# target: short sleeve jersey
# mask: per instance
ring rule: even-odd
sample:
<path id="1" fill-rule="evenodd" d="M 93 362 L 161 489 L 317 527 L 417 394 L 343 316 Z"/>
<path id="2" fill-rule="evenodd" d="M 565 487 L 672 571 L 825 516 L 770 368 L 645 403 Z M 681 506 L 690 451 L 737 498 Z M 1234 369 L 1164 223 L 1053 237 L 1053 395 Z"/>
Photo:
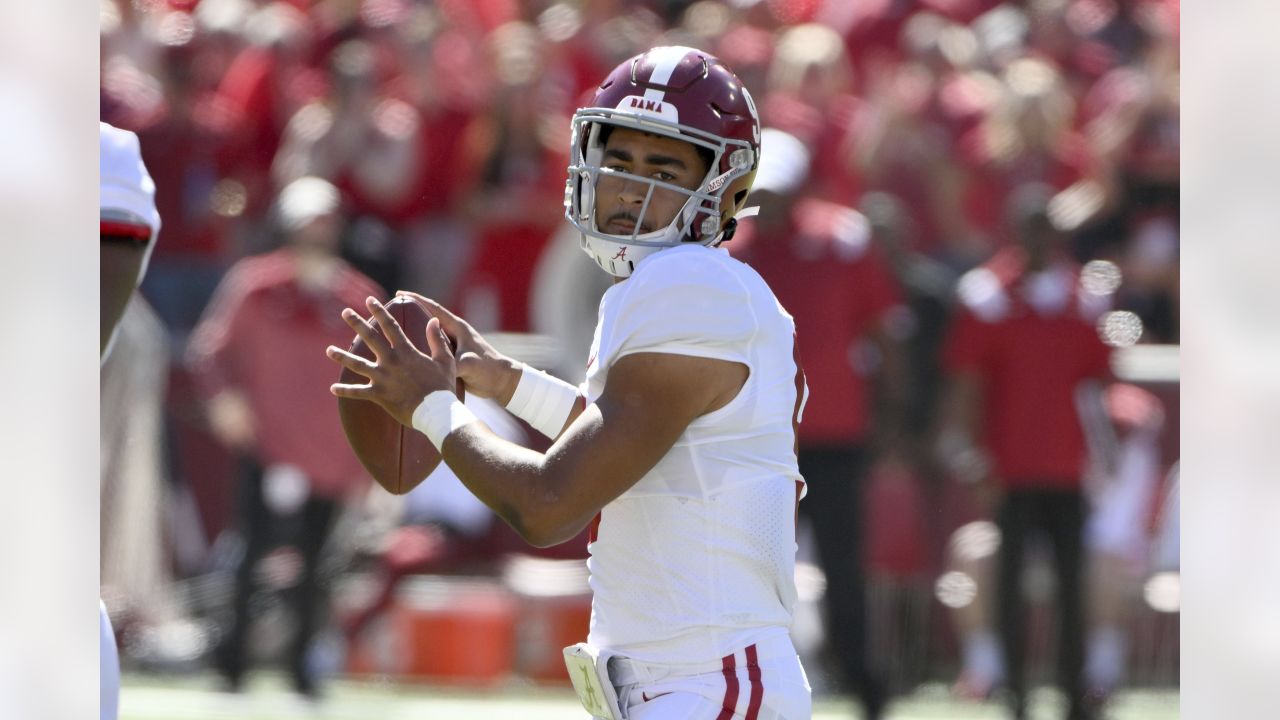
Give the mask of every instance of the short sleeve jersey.
<path id="1" fill-rule="evenodd" d="M 988 268 L 979 268 L 967 274 L 960 284 L 961 308 L 944 347 L 943 363 L 951 373 L 972 373 L 982 381 L 984 404 L 983 436 L 994 457 L 997 472 L 1006 487 L 1079 488 L 1085 465 L 1085 441 L 1074 393 L 1083 380 L 1108 378 L 1110 349 L 1100 340 L 1095 324 L 1098 298 L 1082 291 L 1073 294 L 1074 301 L 1055 313 L 1037 313 L 1021 298 L 1016 281 L 1006 288 Z M 1070 279 L 1074 284 L 1079 277 L 1073 272 Z"/>
<path id="2" fill-rule="evenodd" d="M 803 407 L 804 382 L 795 358 L 794 323 L 756 272 L 719 249 L 687 245 L 647 257 L 628 280 L 609 289 L 602 299 L 584 389 L 589 403 L 602 395 L 612 364 L 633 352 L 672 353 L 743 363 L 750 376 L 732 402 L 693 421 L 662 460 L 624 494 L 604 507 L 590 538 L 588 564 L 594 593 L 590 640 L 594 645 L 650 662 L 695 662 L 717 659 L 738 648 L 790 627 L 794 602 L 795 502 L 802 486 L 795 455 L 795 423 Z"/>

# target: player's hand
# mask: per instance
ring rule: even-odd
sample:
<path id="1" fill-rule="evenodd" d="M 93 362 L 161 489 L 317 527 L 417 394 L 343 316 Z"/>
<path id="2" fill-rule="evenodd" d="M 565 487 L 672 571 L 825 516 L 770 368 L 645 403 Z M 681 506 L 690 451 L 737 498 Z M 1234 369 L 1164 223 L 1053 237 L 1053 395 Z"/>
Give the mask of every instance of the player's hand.
<path id="1" fill-rule="evenodd" d="M 492 399 L 505 406 L 510 400 L 520 379 L 522 368 L 521 364 L 495 350 L 470 324 L 435 301 L 413 292 L 399 290 L 396 295 L 411 299 L 426 311 L 429 316 L 438 320 L 445 333 L 455 343 L 458 375 L 464 382 L 468 393 L 481 397 Z"/>
<path id="2" fill-rule="evenodd" d="M 368 383 L 362 385 L 335 383 L 330 387 L 335 396 L 373 401 L 405 426 L 412 426 L 412 414 L 425 396 L 437 390 L 454 391 L 457 377 L 456 362 L 441 324 L 435 317 L 429 320 L 426 329 L 427 354 L 419 351 L 406 335 L 400 325 L 381 303 L 371 297 L 365 302 L 372 318 L 368 321 L 350 308 L 342 310 L 342 317 L 373 352 L 375 356 L 373 362 L 334 346 L 329 346 L 325 354 L 343 367 L 368 379 Z"/>

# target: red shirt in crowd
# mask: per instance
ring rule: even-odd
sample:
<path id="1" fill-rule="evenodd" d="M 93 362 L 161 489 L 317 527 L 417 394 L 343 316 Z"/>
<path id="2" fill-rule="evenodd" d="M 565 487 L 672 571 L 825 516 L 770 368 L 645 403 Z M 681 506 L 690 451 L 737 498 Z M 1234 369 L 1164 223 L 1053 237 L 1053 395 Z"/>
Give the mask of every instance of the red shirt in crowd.
<path id="1" fill-rule="evenodd" d="M 866 385 L 868 370 L 860 341 L 902 301 L 894 274 L 871 244 L 869 230 L 864 218 L 852 209 L 824 201 L 808 199 L 796 203 L 788 231 L 781 237 L 759 238 L 748 220 L 727 246 L 734 257 L 747 262 L 761 274 L 784 307 L 795 317 L 799 355 L 810 390 L 798 436 L 802 447 L 842 445 L 864 441 L 869 430 L 870 397 Z"/>
<path id="2" fill-rule="evenodd" d="M 1037 310 L 1024 298 L 1027 282 L 1022 272 L 1002 276 L 997 267 L 1013 253 L 1008 252 L 966 276 L 960 286 L 961 306 L 944 348 L 943 364 L 951 374 L 974 373 L 980 378 L 984 443 L 992 454 L 999 480 L 1007 487 L 1079 488 L 1085 468 L 1086 450 L 1075 394 L 1082 380 L 1108 377 L 1110 349 L 1100 340 L 1095 321 L 1105 300 L 1079 290 L 1075 267 L 1060 267 L 1058 308 Z"/>
<path id="3" fill-rule="evenodd" d="M 349 346 L 354 334 L 339 316 L 344 307 L 363 308 L 366 297 L 383 295 L 375 283 L 343 262 L 323 293 L 306 292 L 299 284 L 296 257 L 289 248 L 240 260 L 228 272 L 190 342 L 190 364 L 207 398 L 229 388 L 246 394 L 256 422 L 258 459 L 265 465 L 292 464 L 307 474 L 314 494 L 334 499 L 364 486 L 367 477 L 347 444 L 329 386 L 338 379 L 338 368 L 324 355 L 327 345 Z"/>

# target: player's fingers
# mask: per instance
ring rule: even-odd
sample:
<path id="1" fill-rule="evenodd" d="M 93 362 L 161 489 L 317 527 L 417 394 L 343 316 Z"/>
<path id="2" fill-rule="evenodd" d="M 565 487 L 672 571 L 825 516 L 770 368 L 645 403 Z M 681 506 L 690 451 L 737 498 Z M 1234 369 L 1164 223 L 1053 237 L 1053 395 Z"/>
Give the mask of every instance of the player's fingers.
<path id="1" fill-rule="evenodd" d="M 427 323 L 425 331 L 429 354 L 434 360 L 441 360 L 452 355 L 449 341 L 438 317 L 432 317 Z"/>
<path id="2" fill-rule="evenodd" d="M 342 398 L 373 400 L 375 399 L 372 385 L 366 384 L 362 385 L 335 383 L 330 386 L 330 390 L 333 395 Z"/>
<path id="3" fill-rule="evenodd" d="M 439 318 L 447 334 L 456 334 L 463 322 L 459 317 L 437 302 L 417 293 L 402 290 L 397 292 L 398 296 L 406 297 L 412 300 L 425 310 L 430 316 Z"/>
<path id="4" fill-rule="evenodd" d="M 375 298 L 369 297 L 366 301 L 366 305 L 370 312 L 372 317 L 392 347 L 402 347 L 409 343 L 408 339 L 400 325 L 386 310 L 384 306 Z"/>
<path id="5" fill-rule="evenodd" d="M 340 313 L 342 318 L 357 334 L 374 353 L 376 357 L 383 358 L 390 350 L 390 346 L 382 335 L 372 323 L 362 317 L 354 310 L 347 308 Z"/>
<path id="6" fill-rule="evenodd" d="M 364 358 L 334 346 L 329 346 L 326 351 L 326 356 L 343 367 L 366 377 L 372 377 L 372 373 L 377 369 L 376 364 Z"/>

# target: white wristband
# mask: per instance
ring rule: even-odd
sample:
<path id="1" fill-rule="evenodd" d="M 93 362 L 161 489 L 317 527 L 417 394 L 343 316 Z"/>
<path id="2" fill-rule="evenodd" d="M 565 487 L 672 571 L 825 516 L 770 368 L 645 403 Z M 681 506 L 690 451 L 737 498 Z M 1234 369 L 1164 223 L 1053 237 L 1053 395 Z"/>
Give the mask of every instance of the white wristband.
<path id="1" fill-rule="evenodd" d="M 412 419 L 413 427 L 427 436 L 432 443 L 438 450 L 442 450 L 444 439 L 455 430 L 478 420 L 476 416 L 463 403 L 459 401 L 454 393 L 446 390 L 438 390 L 428 394 L 413 412 Z"/>
<path id="2" fill-rule="evenodd" d="M 506 409 L 549 438 L 555 439 L 560 433 L 578 398 L 577 387 L 524 364 L 519 382 Z"/>

